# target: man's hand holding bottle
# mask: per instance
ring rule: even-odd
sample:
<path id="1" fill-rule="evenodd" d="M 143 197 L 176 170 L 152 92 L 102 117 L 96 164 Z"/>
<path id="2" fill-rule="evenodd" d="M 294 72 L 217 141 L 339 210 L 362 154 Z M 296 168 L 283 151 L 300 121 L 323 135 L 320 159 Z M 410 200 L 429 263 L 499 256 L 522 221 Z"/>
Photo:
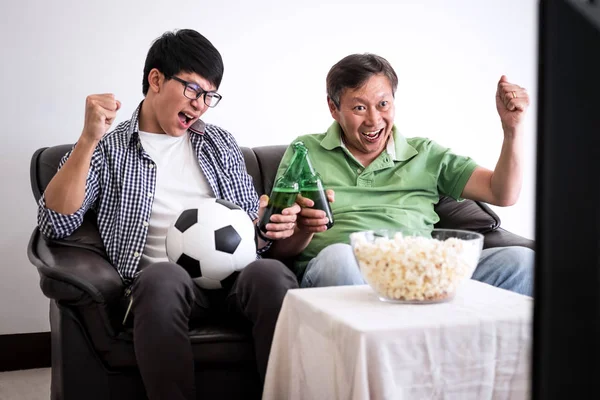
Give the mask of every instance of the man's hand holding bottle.
<path id="1" fill-rule="evenodd" d="M 323 210 L 330 209 L 327 207 L 319 206 L 315 207 L 316 202 L 308 197 L 303 197 L 301 193 L 297 197 L 297 203 L 301 208 L 297 218 L 297 224 L 298 228 L 308 232 L 316 233 L 325 231 L 333 225 L 332 217 L 327 215 L 329 213 Z M 328 189 L 325 191 L 328 203 L 334 202 L 335 198 L 334 190 Z"/>
<path id="2" fill-rule="evenodd" d="M 296 223 L 302 232 L 312 234 L 330 229 L 334 224 L 333 214 L 329 203 L 334 202 L 334 190 L 325 190 L 321 177 L 313 167 L 308 154 L 308 150 L 300 140 L 293 144 L 294 153 L 285 171 L 276 181 L 271 192 L 271 196 L 263 195 L 259 200 L 259 217 L 257 225 L 257 236 L 263 240 L 278 240 L 287 238 L 293 235 L 295 231 Z"/>
<path id="3" fill-rule="evenodd" d="M 333 222 L 328 216 L 326 211 L 315 207 L 315 201 L 298 193 L 296 197 L 296 202 L 291 206 L 283 209 L 280 213 L 272 214 L 269 219 L 269 223 L 265 224 L 266 231 L 261 234 L 270 240 L 278 240 L 285 239 L 293 235 L 296 227 L 306 232 L 316 233 L 325 231 L 331 227 Z M 269 202 L 269 196 L 263 194 L 259 200 L 259 220 L 261 220 L 267 210 Z M 335 192 L 330 189 L 325 191 L 328 203 L 332 203 L 335 199 Z"/>
<path id="4" fill-rule="evenodd" d="M 294 234 L 298 214 L 300 213 L 301 208 L 295 201 L 291 206 L 284 208 L 277 214 L 277 210 L 269 215 L 268 223 L 259 225 L 261 236 L 262 239 L 275 240 L 280 240 L 288 238 Z M 268 212 L 269 196 L 263 194 L 259 200 L 259 216 L 258 221 L 265 222 L 262 217 Z"/>

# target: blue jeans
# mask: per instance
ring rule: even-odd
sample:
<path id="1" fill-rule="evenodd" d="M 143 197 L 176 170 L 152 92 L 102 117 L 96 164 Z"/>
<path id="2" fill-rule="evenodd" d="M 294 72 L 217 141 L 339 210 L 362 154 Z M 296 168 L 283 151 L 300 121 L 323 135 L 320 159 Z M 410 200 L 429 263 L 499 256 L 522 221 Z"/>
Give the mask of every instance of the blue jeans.
<path id="1" fill-rule="evenodd" d="M 483 250 L 477 267 L 474 272 L 472 279 L 500 288 L 531 296 L 533 291 L 534 251 L 525 247 L 514 246 L 492 248 Z M 325 248 L 312 260 L 308 264 L 299 287 L 318 287 L 365 284 L 362 277 L 350 245 L 340 243 L 331 245 Z"/>

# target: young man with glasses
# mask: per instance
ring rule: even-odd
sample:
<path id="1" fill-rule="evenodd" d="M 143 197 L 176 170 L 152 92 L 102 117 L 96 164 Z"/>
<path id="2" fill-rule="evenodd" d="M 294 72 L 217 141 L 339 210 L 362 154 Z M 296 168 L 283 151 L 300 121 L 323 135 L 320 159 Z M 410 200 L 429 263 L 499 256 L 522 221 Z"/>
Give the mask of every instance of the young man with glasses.
<path id="1" fill-rule="evenodd" d="M 99 230 L 109 258 L 124 280 L 130 286 L 135 354 L 149 399 L 195 399 L 193 354 L 188 334 L 190 319 L 202 318 L 215 309 L 243 316 L 251 323 L 259 372 L 264 379 L 274 329 L 283 298 L 288 289 L 297 287 L 296 277 L 283 263 L 269 259 L 257 259 L 240 272 L 231 288 L 218 291 L 204 291 L 195 285 L 185 270 L 167 260 L 165 245 L 167 229 L 181 209 L 191 207 L 200 199 L 210 197 L 223 198 L 242 207 L 253 221 L 258 219 L 259 201 L 239 148 L 231 134 L 219 127 L 201 122 L 200 117 L 211 107 L 215 107 L 222 97 L 217 92 L 223 73 L 223 64 L 219 52 L 206 38 L 191 29 L 165 33 L 155 41 L 148 52 L 144 69 L 143 90 L 144 98 L 129 121 L 122 122 L 111 132 L 107 132 L 121 105 L 112 94 L 88 95 L 83 131 L 75 146 L 61 161 L 59 170 L 48 186 L 39 204 L 38 224 L 47 237 L 58 238 L 68 236 L 81 225 L 85 213 L 90 209 L 96 211 Z M 299 206 L 295 205 L 273 219 L 266 236 L 272 240 L 283 239 L 292 235 Z M 258 254 L 268 249 L 270 242 L 257 237 Z M 265 211 L 261 202 L 260 213 Z"/>

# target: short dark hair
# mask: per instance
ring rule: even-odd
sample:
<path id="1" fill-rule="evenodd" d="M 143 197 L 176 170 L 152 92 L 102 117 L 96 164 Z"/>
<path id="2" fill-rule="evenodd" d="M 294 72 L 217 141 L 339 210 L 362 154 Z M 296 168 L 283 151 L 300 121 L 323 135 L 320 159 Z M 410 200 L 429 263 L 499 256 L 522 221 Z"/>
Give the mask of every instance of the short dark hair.
<path id="1" fill-rule="evenodd" d="M 370 78 L 374 75 L 381 74 L 387 77 L 392 87 L 392 96 L 396 92 L 398 81 L 397 75 L 391 65 L 385 58 L 369 53 L 363 54 L 353 54 L 345 57 L 334 65 L 329 71 L 326 79 L 327 91 L 328 96 L 339 110 L 340 104 L 340 98 L 344 89 L 348 88 L 355 89 L 360 87 Z"/>
<path id="2" fill-rule="evenodd" d="M 145 62 L 143 80 L 143 93 L 145 97 L 149 89 L 148 76 L 151 70 L 155 68 L 162 72 L 167 78 L 181 72 L 196 73 L 218 88 L 222 79 L 224 68 L 221 55 L 211 42 L 198 32 L 188 29 L 184 29 L 165 33 L 155 40 L 149 50 Z"/>

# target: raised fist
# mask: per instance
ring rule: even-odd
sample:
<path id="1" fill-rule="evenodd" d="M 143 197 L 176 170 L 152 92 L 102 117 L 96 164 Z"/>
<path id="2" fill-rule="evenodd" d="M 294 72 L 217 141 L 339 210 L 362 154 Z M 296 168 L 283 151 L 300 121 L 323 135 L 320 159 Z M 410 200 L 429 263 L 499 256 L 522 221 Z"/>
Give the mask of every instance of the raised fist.
<path id="1" fill-rule="evenodd" d="M 99 141 L 108 130 L 115 118 L 118 110 L 120 109 L 121 103 L 117 100 L 113 94 L 94 94 L 96 95 L 91 95 L 86 98 L 86 104 L 84 126 L 82 136 L 95 141 Z"/>

